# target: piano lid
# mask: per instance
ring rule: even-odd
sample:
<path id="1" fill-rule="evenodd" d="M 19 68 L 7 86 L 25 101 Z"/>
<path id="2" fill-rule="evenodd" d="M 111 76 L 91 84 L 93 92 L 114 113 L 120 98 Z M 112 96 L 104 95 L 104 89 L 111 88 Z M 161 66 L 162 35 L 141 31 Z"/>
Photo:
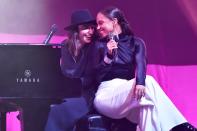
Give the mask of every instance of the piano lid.
<path id="1" fill-rule="evenodd" d="M 80 79 L 73 79 L 65 78 L 61 72 L 60 64 L 61 50 L 59 46 L 49 45 L 17 45 L 11 44 L 13 45 L 0 45 L 0 98 L 4 97 L 35 98 L 47 98 L 72 97 L 80 95 L 81 84 Z"/>

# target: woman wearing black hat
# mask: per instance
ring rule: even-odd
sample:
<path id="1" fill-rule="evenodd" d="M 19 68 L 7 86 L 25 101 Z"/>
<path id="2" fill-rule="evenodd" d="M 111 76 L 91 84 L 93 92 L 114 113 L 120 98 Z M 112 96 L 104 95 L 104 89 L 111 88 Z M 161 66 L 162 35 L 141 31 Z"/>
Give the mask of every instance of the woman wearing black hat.
<path id="1" fill-rule="evenodd" d="M 87 87 L 90 83 L 86 80 L 86 76 L 88 75 L 87 71 L 85 71 L 87 66 L 88 52 L 90 45 L 91 45 L 94 38 L 94 34 L 95 20 L 92 16 L 88 10 L 80 10 L 74 12 L 71 17 L 71 24 L 64 29 L 69 32 L 68 33 L 68 39 L 62 42 L 63 46 L 61 50 L 62 50 L 61 64 L 61 68 L 64 75 L 69 78 L 80 78 L 82 81 L 83 87 Z M 76 121 L 87 113 L 88 113 L 88 106 L 84 97 L 79 97 L 77 98 L 73 98 L 65 99 L 66 102 L 63 103 L 59 105 L 55 105 L 51 107 L 51 109 L 45 130 L 46 131 L 72 131 Z"/>
<path id="2" fill-rule="evenodd" d="M 61 68 L 64 75 L 69 78 L 80 78 L 82 82 L 83 86 L 82 93 L 82 97 L 65 99 L 66 102 L 59 105 L 55 105 L 51 107 L 51 109 L 45 130 L 46 131 L 73 131 L 74 126 L 77 121 L 81 118 L 88 118 L 83 116 L 90 112 L 95 113 L 92 106 L 94 97 L 96 90 L 96 84 L 94 80 L 94 76 L 93 76 L 91 67 L 92 67 L 91 63 L 89 62 L 92 57 L 89 57 L 89 51 L 95 46 L 93 45 L 95 34 L 94 29 L 96 22 L 94 18 L 93 18 L 88 10 L 80 10 L 73 13 L 71 17 L 71 24 L 64 29 L 68 31 L 68 38 L 63 42 L 64 46 L 62 48 Z M 131 124 L 128 120 L 124 119 L 120 120 L 113 120 L 113 124 L 111 124 L 111 120 L 108 119 L 109 125 L 107 126 L 113 130 L 120 131 L 126 131 L 132 129 L 135 131 L 136 127 L 136 124 Z M 80 127 L 81 122 L 76 128 L 77 131 L 88 131 L 87 127 L 84 128 Z M 105 130 L 102 124 L 98 130 L 99 131 L 103 128 L 103 131 Z M 99 123 L 95 123 L 96 125 Z M 97 129 L 93 130 L 97 131 Z"/>

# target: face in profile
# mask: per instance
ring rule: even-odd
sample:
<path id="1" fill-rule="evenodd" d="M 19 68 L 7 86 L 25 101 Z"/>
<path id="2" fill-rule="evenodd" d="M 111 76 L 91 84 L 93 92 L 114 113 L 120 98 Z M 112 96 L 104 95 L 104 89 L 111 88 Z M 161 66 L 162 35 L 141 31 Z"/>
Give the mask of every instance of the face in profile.
<path id="1" fill-rule="evenodd" d="M 101 13 L 98 13 L 96 18 L 97 26 L 97 30 L 101 38 L 103 38 L 107 36 L 112 32 L 113 32 L 114 28 L 114 22 L 115 21 L 111 20 Z"/>
<path id="2" fill-rule="evenodd" d="M 95 25 L 91 24 L 82 24 L 84 25 L 79 25 L 78 27 L 79 37 L 80 43 L 85 44 L 91 43 L 92 41 L 95 29 Z"/>

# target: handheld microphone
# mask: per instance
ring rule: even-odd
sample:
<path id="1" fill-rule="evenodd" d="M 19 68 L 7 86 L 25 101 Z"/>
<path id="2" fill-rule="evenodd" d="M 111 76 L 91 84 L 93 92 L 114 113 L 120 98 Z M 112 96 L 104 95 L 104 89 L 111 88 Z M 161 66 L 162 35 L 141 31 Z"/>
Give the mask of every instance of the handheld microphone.
<path id="1" fill-rule="evenodd" d="M 108 35 L 108 39 L 110 40 L 114 40 L 114 36 L 113 33 L 110 32 Z"/>
<path id="2" fill-rule="evenodd" d="M 50 31 L 45 39 L 43 43 L 46 45 L 50 43 L 49 42 L 52 37 L 57 30 L 57 25 L 55 24 L 54 23 L 51 27 Z"/>
<path id="3" fill-rule="evenodd" d="M 108 35 L 108 39 L 111 40 L 115 40 L 113 41 L 117 42 L 118 45 L 118 36 L 113 34 L 111 31 Z M 117 56 L 117 49 L 113 49 L 112 52 L 112 54 L 114 58 L 115 60 Z"/>

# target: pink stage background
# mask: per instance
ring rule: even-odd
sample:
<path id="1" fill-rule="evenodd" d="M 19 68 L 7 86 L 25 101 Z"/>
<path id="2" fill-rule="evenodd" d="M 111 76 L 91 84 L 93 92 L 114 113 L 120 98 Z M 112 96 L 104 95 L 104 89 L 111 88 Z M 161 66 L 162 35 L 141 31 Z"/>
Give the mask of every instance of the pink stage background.
<path id="1" fill-rule="evenodd" d="M 1 0 L 0 9 L 0 43 L 5 44 L 13 43 L 24 44 L 38 44 L 43 43 L 47 33 L 48 33 L 52 24 L 57 24 L 58 30 L 54 37 L 52 38 L 51 43 L 60 43 L 66 35 L 63 29 L 65 26 L 69 24 L 69 19 L 72 12 L 77 9 L 88 8 L 95 15 L 97 11 L 107 6 L 112 5 L 116 6 L 123 10 L 131 25 L 133 30 L 137 36 L 143 38 L 146 43 L 148 54 L 148 69 L 147 73 L 155 77 L 155 79 L 159 82 L 163 89 L 180 111 L 181 111 L 188 121 L 197 126 L 197 60 L 196 56 L 197 46 L 197 0 L 154 0 L 150 1 L 128 0 L 118 0 L 114 1 L 108 0 L 94 0 L 96 1 L 88 0 L 81 1 L 79 0 L 60 0 L 56 1 L 46 0 L 31 0 L 18 2 L 18 0 Z M 19 131 L 20 127 L 19 121 L 16 118 L 17 112 L 15 112 L 6 114 L 8 115 L 9 126 L 7 127 L 8 131 Z"/>

